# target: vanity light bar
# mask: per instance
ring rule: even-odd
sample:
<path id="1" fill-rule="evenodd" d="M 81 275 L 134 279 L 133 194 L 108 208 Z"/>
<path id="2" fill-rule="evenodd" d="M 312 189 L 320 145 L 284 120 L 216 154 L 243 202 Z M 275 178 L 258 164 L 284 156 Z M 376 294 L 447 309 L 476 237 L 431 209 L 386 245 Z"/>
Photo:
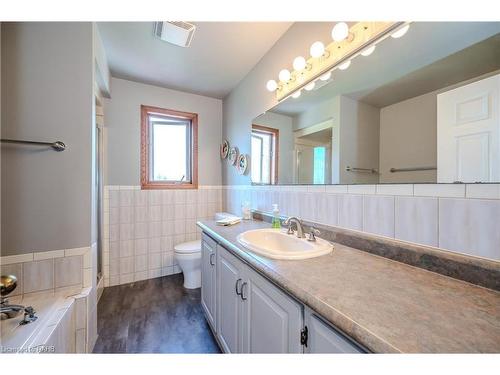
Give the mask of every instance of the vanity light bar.
<path id="1" fill-rule="evenodd" d="M 306 87 L 321 77 L 327 76 L 333 70 L 338 68 L 343 70 L 348 68 L 352 59 L 360 54 L 367 56 L 372 53 L 375 48 L 375 44 L 392 35 L 397 38 L 405 34 L 409 26 L 409 22 L 358 22 L 349 29 L 345 23 L 337 23 L 332 30 L 332 37 L 334 41 L 325 48 L 322 42 L 316 40 L 311 47 L 311 57 L 304 62 L 300 56 L 295 59 L 298 63 L 294 63 L 294 68 L 302 68 L 295 69 L 291 72 L 284 68 L 280 73 L 280 81 L 271 80 L 267 82 L 267 90 L 275 91 L 278 101 L 284 100 Z"/>

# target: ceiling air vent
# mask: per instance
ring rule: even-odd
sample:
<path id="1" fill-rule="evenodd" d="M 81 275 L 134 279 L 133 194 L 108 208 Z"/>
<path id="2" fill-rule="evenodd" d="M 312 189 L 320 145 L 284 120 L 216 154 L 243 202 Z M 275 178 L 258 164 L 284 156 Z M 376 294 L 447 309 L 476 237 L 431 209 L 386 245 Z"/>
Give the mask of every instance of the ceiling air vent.
<path id="1" fill-rule="evenodd" d="M 189 47 L 196 29 L 195 25 L 186 22 L 180 21 L 167 21 L 163 22 L 154 22 L 154 35 L 158 38 L 164 41 L 178 46 L 185 47 Z"/>

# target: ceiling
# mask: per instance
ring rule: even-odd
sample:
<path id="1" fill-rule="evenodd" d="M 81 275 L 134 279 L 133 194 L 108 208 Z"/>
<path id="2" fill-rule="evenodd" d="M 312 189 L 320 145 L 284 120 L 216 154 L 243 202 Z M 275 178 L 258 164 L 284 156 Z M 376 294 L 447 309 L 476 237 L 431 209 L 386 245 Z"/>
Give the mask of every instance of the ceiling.
<path id="1" fill-rule="evenodd" d="M 153 35 L 153 22 L 105 22 L 97 23 L 107 56 L 112 76 L 130 80 L 217 98 L 224 98 L 250 71 L 292 24 L 291 22 L 193 22 L 197 27 L 191 45 L 187 48 L 179 47 L 157 39 Z"/>
<path id="2" fill-rule="evenodd" d="M 500 22 L 414 22 L 405 36 L 399 39 L 388 38 L 378 44 L 373 54 L 367 57 L 360 56 L 353 59 L 350 68 L 344 71 L 335 70 L 328 84 L 320 85 L 313 91 L 305 92 L 297 99 L 290 98 L 278 104 L 272 111 L 290 116 L 294 116 L 307 110 L 314 105 L 340 95 L 346 95 L 378 107 L 382 107 L 450 85 L 495 69 L 500 68 L 500 39 L 496 36 L 500 31 Z"/>
<path id="3" fill-rule="evenodd" d="M 306 140 L 317 143 L 327 143 L 331 141 L 332 137 L 332 127 L 325 129 L 312 133 L 305 135 L 300 137 L 300 139 Z"/>

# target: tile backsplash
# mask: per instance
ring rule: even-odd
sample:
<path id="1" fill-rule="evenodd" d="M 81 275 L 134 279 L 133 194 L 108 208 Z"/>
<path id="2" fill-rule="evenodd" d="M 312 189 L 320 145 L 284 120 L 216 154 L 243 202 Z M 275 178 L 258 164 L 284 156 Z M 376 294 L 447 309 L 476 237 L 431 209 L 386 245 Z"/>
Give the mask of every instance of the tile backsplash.
<path id="1" fill-rule="evenodd" d="M 15 275 L 18 280 L 18 284 L 16 288 L 9 296 L 17 296 L 22 295 L 27 296 L 33 293 L 52 293 L 64 291 L 80 291 L 83 287 L 92 287 L 92 277 L 94 272 L 92 266 L 92 259 L 95 255 L 94 246 L 86 247 L 39 252 L 7 256 L 0 257 L 0 267 L 2 275 L 9 274 Z"/>
<path id="2" fill-rule="evenodd" d="M 242 201 L 249 201 L 253 209 L 270 213 L 273 203 L 279 203 L 280 215 L 297 216 L 308 221 L 355 230 L 481 257 L 500 260 L 500 184 L 402 184 L 400 185 L 336 185 L 324 186 L 312 185 L 280 186 L 234 185 L 225 187 L 225 210 L 240 215 Z"/>
<path id="3" fill-rule="evenodd" d="M 197 220 L 213 217 L 215 213 L 222 210 L 222 186 L 201 186 L 197 189 L 141 190 L 139 186 L 121 186 L 111 185 L 104 188 L 104 223 L 103 270 L 105 286 L 112 286 L 181 272 L 175 261 L 174 254 L 174 245 L 184 242 L 199 239 L 201 234 L 196 225 Z"/>

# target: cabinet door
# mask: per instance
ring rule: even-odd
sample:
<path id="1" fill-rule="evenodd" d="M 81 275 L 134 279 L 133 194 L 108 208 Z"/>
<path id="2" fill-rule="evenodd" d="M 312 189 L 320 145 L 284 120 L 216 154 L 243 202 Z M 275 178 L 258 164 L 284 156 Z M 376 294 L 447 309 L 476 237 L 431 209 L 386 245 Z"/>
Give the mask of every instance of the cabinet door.
<path id="1" fill-rule="evenodd" d="M 308 353 L 364 353 L 360 348 L 329 325 L 324 322 L 311 311 L 306 308 L 305 315 L 305 325 L 307 328 L 307 346 L 305 351 Z"/>
<path id="2" fill-rule="evenodd" d="M 242 327 L 242 351 L 249 353 L 303 353 L 300 337 L 302 326 L 302 305 L 298 303 L 260 275 L 248 268 L 246 272 L 246 276 L 242 289 L 243 308 Z"/>
<path id="3" fill-rule="evenodd" d="M 208 321 L 215 333 L 216 331 L 216 256 L 216 243 L 209 237 L 203 234 L 202 247 L 202 261 L 201 270 L 202 274 L 201 303 Z"/>
<path id="4" fill-rule="evenodd" d="M 236 258 L 230 254 L 222 247 L 218 247 L 217 268 L 217 289 L 218 303 L 217 309 L 218 313 L 217 318 L 217 335 L 222 346 L 223 351 L 227 353 L 236 353 L 240 352 L 239 337 L 240 339 L 241 301 L 240 297 L 237 293 L 236 288 L 241 286 L 242 280 L 242 270 L 243 264 Z"/>

